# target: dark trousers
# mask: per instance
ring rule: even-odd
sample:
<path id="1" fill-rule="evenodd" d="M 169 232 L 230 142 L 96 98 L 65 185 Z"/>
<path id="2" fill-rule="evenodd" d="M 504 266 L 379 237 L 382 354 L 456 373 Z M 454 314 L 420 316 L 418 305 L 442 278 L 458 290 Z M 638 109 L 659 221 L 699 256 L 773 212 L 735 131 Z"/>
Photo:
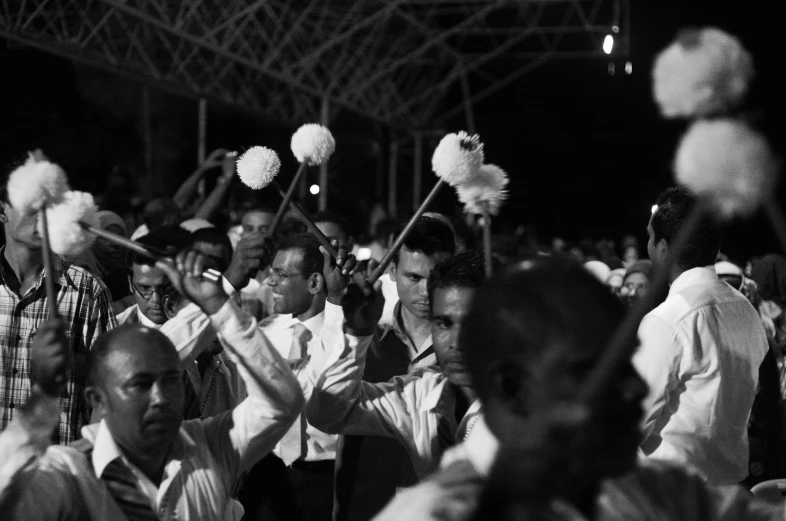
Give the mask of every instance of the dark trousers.
<path id="1" fill-rule="evenodd" d="M 282 460 L 271 453 L 252 468 L 239 495 L 240 500 L 246 511 L 243 521 L 331 521 L 333 505 L 334 465 L 333 460 L 320 462 L 295 462 L 292 467 L 285 466 Z"/>

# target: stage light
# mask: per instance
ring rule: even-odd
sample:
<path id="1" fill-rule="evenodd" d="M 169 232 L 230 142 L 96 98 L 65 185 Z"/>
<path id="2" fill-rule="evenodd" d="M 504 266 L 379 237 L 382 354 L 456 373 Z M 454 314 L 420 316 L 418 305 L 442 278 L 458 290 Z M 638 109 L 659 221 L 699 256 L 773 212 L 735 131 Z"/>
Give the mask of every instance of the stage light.
<path id="1" fill-rule="evenodd" d="M 314 184 L 310 186 L 310 192 L 312 195 L 316 195 L 320 192 L 320 188 L 319 185 Z"/>
<path id="2" fill-rule="evenodd" d="M 610 34 L 608 34 L 605 38 L 603 44 L 603 51 L 607 54 L 611 54 L 614 44 L 614 37 Z"/>

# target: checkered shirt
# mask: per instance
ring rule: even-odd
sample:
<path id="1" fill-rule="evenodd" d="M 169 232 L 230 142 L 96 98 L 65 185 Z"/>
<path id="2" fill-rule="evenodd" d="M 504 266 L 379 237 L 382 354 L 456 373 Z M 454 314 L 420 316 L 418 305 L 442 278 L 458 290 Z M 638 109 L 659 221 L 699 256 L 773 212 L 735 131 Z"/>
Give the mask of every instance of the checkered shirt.
<path id="1" fill-rule="evenodd" d="M 60 420 L 52 438 L 53 443 L 67 444 L 79 437 L 81 427 L 89 422 L 90 409 L 84 397 L 86 374 L 86 353 L 99 334 L 117 326 L 109 291 L 101 281 L 82 268 L 69 265 L 56 256 L 54 268 L 58 310 L 66 324 L 66 333 L 70 349 L 74 354 L 74 368 L 67 373 L 67 387 L 61 398 Z M 42 272 L 35 284 L 21 297 L 6 285 L 6 265 L 3 246 L 0 250 L 0 365 L 0 432 L 10 423 L 16 410 L 27 401 L 31 391 L 30 349 L 39 323 L 49 318 L 48 302 Z"/>

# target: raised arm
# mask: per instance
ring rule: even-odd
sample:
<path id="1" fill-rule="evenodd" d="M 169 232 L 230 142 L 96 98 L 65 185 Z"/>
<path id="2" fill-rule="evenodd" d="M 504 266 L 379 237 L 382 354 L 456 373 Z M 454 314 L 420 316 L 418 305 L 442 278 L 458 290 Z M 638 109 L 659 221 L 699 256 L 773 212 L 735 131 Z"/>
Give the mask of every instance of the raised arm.
<path id="1" fill-rule="evenodd" d="M 204 219 L 209 221 L 222 206 L 227 195 L 235 172 L 235 168 L 236 152 L 226 154 L 222 162 L 222 174 L 218 179 L 214 188 L 199 208 L 194 217 Z"/>
<path id="2" fill-rule="evenodd" d="M 326 433 L 376 435 L 398 437 L 400 432 L 409 430 L 407 426 L 411 422 L 409 410 L 414 404 L 414 391 L 415 379 L 407 377 L 394 379 L 384 384 L 373 384 L 362 381 L 367 351 L 384 304 L 384 299 L 381 294 L 381 286 L 378 282 L 373 291 L 366 284 L 362 274 L 355 274 L 355 283 L 349 286 L 342 302 L 346 323 L 346 335 L 340 350 L 332 355 L 323 373 L 318 379 L 313 393 L 307 405 L 307 416 L 310 424 Z"/>
<path id="3" fill-rule="evenodd" d="M 186 209 L 194 198 L 200 181 L 208 170 L 221 165 L 220 160 L 228 151 L 224 149 L 217 149 L 212 152 L 205 160 L 183 183 L 178 189 L 173 198 L 177 206 L 182 210 Z"/>
<path id="4" fill-rule="evenodd" d="M 201 278 L 203 257 L 194 251 L 177 255 L 177 270 L 184 275 L 181 281 L 182 291 L 207 314 L 226 353 L 236 365 L 246 385 L 248 397 L 233 410 L 201 422 L 197 442 L 206 443 L 215 457 L 233 479 L 269 452 L 286 432 L 303 408 L 304 400 L 299 384 L 286 362 L 260 330 L 255 319 L 242 311 L 228 296 L 220 284 Z"/>

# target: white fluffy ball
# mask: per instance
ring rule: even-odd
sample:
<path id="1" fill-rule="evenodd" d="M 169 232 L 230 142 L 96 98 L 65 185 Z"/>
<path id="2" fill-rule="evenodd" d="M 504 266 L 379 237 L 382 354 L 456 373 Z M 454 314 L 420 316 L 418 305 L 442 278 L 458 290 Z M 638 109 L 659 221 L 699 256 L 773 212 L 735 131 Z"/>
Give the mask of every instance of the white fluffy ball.
<path id="1" fill-rule="evenodd" d="M 686 31 L 678 36 L 677 40 L 659 54 L 653 67 L 653 80 L 654 96 L 664 117 L 673 118 L 705 117 L 724 113 L 738 104 L 747 92 L 750 81 L 754 74 L 753 59 L 737 38 L 715 28 Z"/>
<path id="2" fill-rule="evenodd" d="M 255 146 L 246 151 L 237 161 L 237 169 L 238 175 L 242 182 L 249 187 L 256 190 L 261 189 L 269 185 L 279 172 L 281 164 L 278 156 L 275 151 L 263 146 Z"/>
<path id="3" fill-rule="evenodd" d="M 776 179 L 777 163 L 765 138 L 745 123 L 731 119 L 698 120 L 688 130 L 681 140 L 675 159 L 675 172 L 677 181 L 696 194 L 707 198 L 718 213 L 725 218 L 735 215 L 750 215 L 773 190 Z"/>
<path id="4" fill-rule="evenodd" d="M 64 193 L 69 190 L 68 181 L 64 172 L 59 166 L 48 161 L 36 161 L 31 157 L 21 166 L 11 173 L 7 185 L 8 197 L 12 207 L 22 210 L 27 209 L 38 210 L 45 204 L 57 204 L 62 198 Z"/>
<path id="5" fill-rule="evenodd" d="M 91 226 L 98 227 L 97 209 L 92 195 L 86 192 L 68 191 L 64 195 L 60 203 L 47 208 L 47 221 L 49 232 L 49 241 L 51 249 L 56 254 L 66 256 L 79 254 L 91 247 L 96 237 L 82 228 L 79 223 L 79 220 Z M 43 227 L 40 218 L 38 224 L 39 233 L 43 236 Z"/>
<path id="6" fill-rule="evenodd" d="M 476 176 L 470 181 L 456 187 L 459 200 L 463 203 L 466 213 L 484 215 L 484 207 L 488 205 L 488 210 L 491 215 L 497 215 L 502 204 L 507 198 L 508 193 L 505 189 L 508 183 L 508 177 L 504 170 L 494 164 L 487 164 L 481 166 Z"/>
<path id="7" fill-rule="evenodd" d="M 317 124 L 305 124 L 298 129 L 293 135 L 291 139 L 291 150 L 300 164 L 306 160 L 309 166 L 317 166 L 328 160 L 335 150 L 335 141 L 330 131 L 324 126 Z"/>
<path id="8" fill-rule="evenodd" d="M 453 187 L 469 182 L 477 174 L 483 164 L 484 158 L 483 145 L 477 135 L 470 136 L 464 130 L 456 134 L 452 133 L 445 135 L 437 146 L 432 157 L 432 168 L 436 175 Z"/>

